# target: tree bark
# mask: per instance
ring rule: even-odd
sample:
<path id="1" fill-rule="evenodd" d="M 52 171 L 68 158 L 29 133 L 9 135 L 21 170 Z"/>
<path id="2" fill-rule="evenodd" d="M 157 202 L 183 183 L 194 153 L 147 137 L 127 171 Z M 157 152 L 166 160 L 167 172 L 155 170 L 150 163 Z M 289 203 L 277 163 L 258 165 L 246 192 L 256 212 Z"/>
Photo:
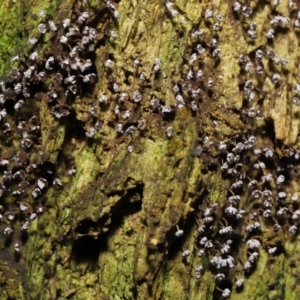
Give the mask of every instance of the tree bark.
<path id="1" fill-rule="evenodd" d="M 290 153 L 297 152 L 299 124 L 296 85 L 299 79 L 298 54 L 299 30 L 294 25 L 297 15 L 296 3 L 291 9 L 285 0 L 278 6 L 266 1 L 245 2 L 239 11 L 234 12 L 234 1 L 211 1 L 179 0 L 172 2 L 122 0 L 110 7 L 105 1 L 16 1 L 4 0 L 0 5 L 0 74 L 5 81 L 10 82 L 11 58 L 18 54 L 24 62 L 34 50 L 39 53 L 39 67 L 52 54 L 58 62 L 68 56 L 69 49 L 59 44 L 59 37 L 63 34 L 62 19 L 69 17 L 74 24 L 83 11 L 90 13 L 86 24 L 97 29 L 96 50 L 88 56 L 92 61 L 97 78 L 95 84 L 87 85 L 79 83 L 76 97 L 64 96 L 66 85 L 60 87 L 60 103 L 71 106 L 70 115 L 57 119 L 53 114 L 53 105 L 46 102 L 46 93 L 55 87 L 50 74 L 37 95 L 27 98 L 19 113 L 10 108 L 13 104 L 2 104 L 8 112 L 6 121 L 16 128 L 20 120 L 27 120 L 35 113 L 41 120 L 40 142 L 37 137 L 29 151 L 27 165 L 36 163 L 37 169 L 29 175 L 30 189 L 20 198 L 34 211 L 41 205 L 47 210 L 31 222 L 27 235 L 20 229 L 25 220 L 11 194 L 17 187 L 16 181 L 1 200 L 6 211 L 13 211 L 17 217 L 12 224 L 3 217 L 1 225 L 0 280 L 1 299 L 220 299 L 225 288 L 231 291 L 231 299 L 298 299 L 298 279 L 299 237 L 289 235 L 289 228 L 294 222 L 291 217 L 298 207 L 298 202 L 290 200 L 293 194 L 297 194 L 298 162 Z M 243 188 L 237 192 L 241 197 L 239 208 L 246 211 L 242 220 L 237 221 L 225 214 L 234 180 L 220 169 L 227 156 L 219 150 L 220 141 L 226 143 L 229 153 L 238 142 L 245 142 L 253 134 L 256 138 L 255 148 L 272 148 L 276 152 L 271 160 L 255 156 L 252 149 L 241 154 L 243 169 L 251 180 L 271 172 L 275 180 L 268 186 L 259 181 L 258 190 L 271 189 L 274 199 L 274 220 L 263 219 L 263 199 L 253 200 L 245 178 Z M 1 123 L 1 159 L 11 158 L 11 165 L 2 168 L 2 182 L 6 171 L 15 171 L 21 168 L 14 159 L 20 152 L 21 133 L 17 130 L 9 137 L 4 134 L 5 126 Z M 226 240 L 218 232 L 226 223 L 234 227 L 232 253 L 235 267 L 231 269 L 214 268 L 210 261 L 213 256 L 220 255 L 221 244 Z M 202 257 L 198 257 L 202 235 L 196 230 L 205 221 L 203 212 L 217 202 L 218 207 L 213 214 L 214 222 L 205 228 L 205 234 L 215 246 Z M 60 178 L 64 187 L 59 191 L 50 181 L 47 191 L 34 200 L 31 192 L 38 177 Z M 243 266 L 252 252 L 245 243 L 252 237 L 261 242 L 258 261 L 248 273 Z M 41 37 L 36 26 L 51 19 L 60 28 Z M 250 214 L 256 211 L 261 213 L 257 218 L 263 228 L 253 233 L 247 232 L 246 226 L 253 223 Z M 275 28 L 270 22 L 276 15 L 290 17 L 288 24 L 281 21 Z M 247 73 L 240 57 L 248 55 L 253 69 Z M 286 202 L 276 202 L 276 193 L 283 190 L 288 194 Z M 289 209 L 288 217 L 283 219 L 276 214 L 283 206 Z M 8 239 L 2 231 L 11 224 L 15 232 Z M 266 160 L 267 170 L 258 171 L 252 166 Z M 278 166 L 285 167 L 294 164 L 294 171 L 275 172 Z M 284 186 L 275 185 L 280 173 L 287 177 Z M 214 281 L 217 273 L 224 273 L 227 279 L 220 283 Z M 288 63 L 276 61 L 266 50 L 274 51 L 274 56 L 287 59 Z M 238 289 L 234 283 L 241 277 L 245 279 L 244 288 Z M 21 253 L 15 253 L 13 244 L 21 240 Z M 184 103 L 180 106 L 180 99 L 173 90 L 177 84 Z M 200 279 L 196 278 L 195 267 L 203 265 Z M 271 39 L 265 35 L 273 26 L 276 36 Z M 91 127 L 97 130 L 91 139 L 86 134 Z M 265 52 L 260 60 L 255 56 L 258 48 Z M 27 40 L 38 36 L 38 41 L 33 47 Z M 283 228 L 276 233 L 272 226 L 278 222 Z M 246 91 L 248 79 L 252 81 L 251 94 Z M 102 94 L 108 98 L 107 103 L 98 102 Z M 123 124 L 123 133 L 115 131 L 118 124 Z M 176 238 L 178 228 L 183 229 L 184 235 Z M 275 254 L 268 254 L 268 248 L 277 247 Z M 252 107 L 257 117 L 247 117 Z M 181 254 L 188 249 L 191 253 L 186 259 Z M 78 72 L 70 71 L 77 75 L 77 83 L 83 78 Z M 153 99 L 158 99 L 158 108 L 153 107 Z M 109 58 L 113 67 L 104 66 Z M 272 76 L 276 73 L 281 77 L 276 81 Z M 142 100 L 134 101 L 139 92 Z M 203 70 L 203 76 L 196 76 L 199 70 Z M 258 66 L 263 66 L 263 72 L 257 71 Z M 126 93 L 125 100 L 120 99 L 122 93 Z M 252 11 L 247 18 L 248 5 Z M 202 54 L 198 44 L 205 48 Z M 167 106 L 171 106 L 171 112 L 166 112 Z M 123 117 L 128 110 L 130 117 Z M 39 14 L 42 9 L 47 16 Z"/>

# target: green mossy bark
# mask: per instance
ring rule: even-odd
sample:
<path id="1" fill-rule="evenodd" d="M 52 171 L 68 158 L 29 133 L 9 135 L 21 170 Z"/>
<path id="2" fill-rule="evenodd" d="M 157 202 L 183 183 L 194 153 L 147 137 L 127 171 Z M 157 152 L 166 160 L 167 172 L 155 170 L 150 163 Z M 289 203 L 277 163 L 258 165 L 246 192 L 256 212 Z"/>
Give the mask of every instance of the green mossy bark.
<path id="1" fill-rule="evenodd" d="M 216 83 L 214 90 L 215 100 L 203 99 L 202 112 L 196 119 L 185 109 L 178 112 L 172 124 L 174 132 L 172 139 L 168 139 L 165 134 L 168 123 L 156 119 L 150 111 L 148 103 L 152 96 L 162 99 L 168 104 L 174 105 L 172 86 L 183 76 L 181 70 L 188 70 L 188 65 L 183 65 L 183 57 L 189 57 L 192 42 L 190 32 L 203 22 L 201 14 L 211 3 L 190 0 L 174 2 L 180 10 L 180 17 L 168 19 L 162 2 L 152 0 L 146 1 L 134 1 L 121 0 L 118 5 L 120 19 L 114 23 L 120 37 L 116 41 L 112 40 L 104 47 L 98 47 L 96 64 L 99 79 L 95 91 L 96 96 L 106 93 L 112 102 L 115 96 L 110 94 L 108 87 L 112 79 L 121 86 L 125 79 L 130 83 L 122 90 L 130 94 L 140 87 L 132 64 L 133 59 L 137 58 L 143 63 L 138 71 L 143 71 L 154 88 L 146 90 L 135 120 L 143 117 L 147 125 L 131 137 L 120 138 L 108 124 L 114 118 L 111 110 L 100 110 L 99 117 L 104 124 L 93 141 L 78 138 L 70 132 L 71 125 L 54 119 L 42 101 L 39 108 L 42 125 L 42 156 L 39 160 L 53 162 L 65 186 L 61 193 L 52 188 L 46 193 L 48 211 L 33 222 L 29 230 L 29 239 L 22 251 L 22 257 L 17 263 L 11 249 L 4 246 L 5 241 L 1 236 L 0 265 L 0 299 L 167 299 L 213 299 L 214 277 L 208 270 L 201 281 L 196 280 L 193 269 L 201 262 L 206 267 L 210 262 L 198 258 L 195 251 L 186 261 L 182 261 L 181 250 L 194 248 L 196 242 L 197 214 L 205 187 L 212 202 L 225 203 L 228 183 L 222 179 L 220 172 L 213 172 L 206 168 L 210 158 L 198 158 L 194 156 L 199 131 L 215 140 L 233 141 L 245 133 L 245 127 L 235 109 L 242 108 L 242 94 L 239 90 L 239 68 L 236 62 L 240 53 L 247 53 L 264 45 L 265 39 L 260 35 L 249 47 L 239 21 L 233 23 L 230 13 L 229 1 L 213 1 L 214 11 L 225 16 L 219 36 L 219 43 L 222 58 L 219 65 L 215 66 L 214 59 L 206 59 L 204 69 Z M 13 1 L 7 0 L 0 3 L 0 75 L 5 80 L 11 67 L 8 62 L 12 56 L 28 54 L 32 47 L 27 42 L 37 31 L 39 20 L 38 13 L 42 9 L 55 20 L 70 15 L 73 1 Z M 261 254 L 257 268 L 249 278 L 242 292 L 237 292 L 233 287 L 231 299 L 298 299 L 298 272 L 288 266 L 291 260 L 298 260 L 300 246 L 298 239 L 292 242 L 286 241 L 286 253 L 270 259 L 265 253 Z M 292 76 L 285 76 L 286 83 L 281 97 L 272 93 L 273 85 L 267 78 L 262 86 L 265 91 L 270 91 L 270 99 L 264 103 L 265 114 L 274 121 L 276 137 L 288 144 L 295 143 L 299 128 L 297 115 L 299 108 L 288 103 L 286 86 L 294 83 Z M 274 44 L 275 52 L 287 58 L 292 66 L 297 63 L 297 53 L 282 45 L 294 45 L 297 38 L 291 34 L 282 35 L 282 42 Z M 89 108 L 98 101 L 86 97 L 77 99 L 73 105 L 77 119 L 88 124 Z M 59 157 L 73 156 L 76 174 L 71 180 Z M 114 78 L 105 77 L 103 63 L 109 54 L 114 56 Z M 268 21 L 265 17 L 269 11 L 267 7 L 255 15 L 259 33 L 263 31 Z M 156 56 L 162 60 L 162 74 L 157 80 L 151 70 Z M 174 237 L 177 223 L 185 228 L 185 237 L 178 242 Z M 98 25 L 99 37 L 104 36 L 113 24 L 103 22 Z M 88 1 L 92 11 L 96 12 L 105 6 L 101 1 Z M 205 40 L 209 41 L 214 33 L 205 28 Z M 47 50 L 50 42 L 38 46 L 39 53 Z M 132 153 L 127 152 L 128 144 L 135 148 Z M 2 145 L 2 152 L 9 151 L 9 146 Z M 213 125 L 212 120 L 218 120 L 218 128 Z"/>

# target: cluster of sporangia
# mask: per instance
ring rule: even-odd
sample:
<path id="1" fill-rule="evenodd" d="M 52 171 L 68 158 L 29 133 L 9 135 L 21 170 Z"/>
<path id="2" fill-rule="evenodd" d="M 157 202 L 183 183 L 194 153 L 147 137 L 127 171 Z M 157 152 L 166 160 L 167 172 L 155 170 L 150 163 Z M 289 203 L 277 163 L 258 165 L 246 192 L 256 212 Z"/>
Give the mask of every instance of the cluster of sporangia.
<path id="1" fill-rule="evenodd" d="M 283 236 L 289 235 L 293 237 L 298 231 L 298 221 L 300 214 L 298 197 L 297 193 L 291 194 L 291 186 L 287 183 L 296 171 L 295 165 L 300 158 L 300 153 L 290 149 L 290 156 L 279 159 L 273 148 L 267 147 L 256 147 L 256 137 L 251 136 L 246 140 L 233 145 L 222 142 L 217 145 L 210 144 L 210 148 L 217 146 L 221 153 L 220 157 L 221 161 L 220 169 L 224 177 L 231 182 L 228 188 L 228 197 L 225 206 L 221 206 L 217 203 L 211 204 L 202 209 L 198 227 L 199 237 L 197 248 L 198 257 L 208 256 L 212 268 L 215 272 L 215 279 L 218 285 L 226 281 L 231 281 L 233 274 L 237 275 L 235 283 L 238 288 L 242 287 L 244 280 L 241 273 L 251 273 L 255 268 L 259 255 L 259 250 L 261 246 L 270 254 L 282 252 Z M 237 261 L 234 257 L 242 243 L 246 243 L 248 249 L 247 253 Z M 263 243 L 263 234 L 267 231 L 274 231 L 274 242 L 269 240 L 267 245 Z M 204 271 L 201 265 L 196 268 L 196 277 L 200 279 Z M 230 294 L 230 289 L 223 290 L 223 296 Z M 176 235 L 180 236 L 184 232 L 177 230 Z M 230 270 L 237 266 L 235 271 Z M 182 256 L 187 256 L 185 251 Z"/>
<path id="2" fill-rule="evenodd" d="M 43 36 L 47 34 L 52 35 L 52 40 L 57 43 L 55 47 L 61 47 L 61 51 L 56 51 L 57 55 L 40 55 L 36 52 L 32 52 L 24 61 L 17 56 L 11 59 L 11 63 L 19 66 L 13 68 L 10 73 L 11 82 L 1 82 L 0 104 L 2 109 L 0 113 L 2 144 L 8 149 L 16 147 L 16 154 L 10 151 L 1 154 L 0 169 L 2 180 L 0 184 L 0 216 L 2 232 L 9 241 L 13 241 L 15 251 L 19 252 L 27 230 L 32 222 L 37 216 L 45 211 L 47 204 L 44 196 L 46 189 L 52 186 L 58 190 L 64 188 L 61 179 L 56 178 L 52 165 L 48 163 L 38 164 L 36 157 L 43 154 L 41 150 L 41 132 L 38 105 L 33 104 L 32 99 L 36 101 L 45 101 L 54 117 L 60 119 L 69 115 L 71 108 L 70 104 L 74 101 L 75 96 L 92 87 L 97 76 L 94 72 L 95 66 L 89 57 L 93 57 L 97 40 L 97 30 L 89 26 L 90 14 L 82 11 L 71 19 L 66 19 L 59 25 L 48 19 L 45 15 L 41 14 L 44 21 L 38 25 L 38 35 L 29 39 L 29 43 L 34 45 L 43 41 Z M 114 16 L 118 16 L 114 6 L 108 2 L 107 6 Z M 93 137 L 96 130 L 92 129 L 86 132 L 87 137 Z M 21 223 L 21 234 L 19 238 L 13 235 L 20 230 L 16 227 Z M 72 176 L 77 172 L 73 166 L 67 173 Z M 32 115 L 28 115 L 28 106 L 30 106 L 29 110 Z"/>
<path id="3" fill-rule="evenodd" d="M 214 138 L 205 137 L 203 144 L 195 149 L 195 156 L 201 155 L 203 146 L 209 152 L 212 147 L 217 148 L 220 154 L 219 159 L 219 167 L 223 177 L 230 182 L 228 189 L 228 199 L 221 204 L 208 202 L 201 206 L 201 216 L 198 229 L 199 235 L 196 247 L 193 251 L 184 249 L 182 256 L 185 260 L 194 250 L 199 257 L 209 258 L 210 266 L 198 265 L 195 270 L 196 279 L 201 279 L 205 271 L 214 271 L 217 291 L 225 298 L 229 297 L 234 284 L 238 292 L 242 289 L 245 281 L 244 276 L 249 276 L 255 269 L 262 247 L 270 255 L 283 253 L 285 237 L 292 239 L 297 234 L 300 211 L 297 193 L 289 182 L 296 172 L 300 157 L 300 153 L 291 148 L 287 148 L 288 155 L 279 157 L 273 148 L 274 143 L 268 135 L 259 134 L 256 138 L 250 131 L 247 139 L 226 143 L 222 141 L 217 143 L 213 142 Z M 263 120 L 264 116 L 262 111 L 256 103 L 259 88 L 255 88 L 255 77 L 265 73 L 265 67 L 261 59 L 265 59 L 271 64 L 277 65 L 278 71 L 289 63 L 285 57 L 278 57 L 273 49 L 257 49 L 253 55 L 240 55 L 238 63 L 242 74 L 246 79 L 243 85 L 244 98 L 250 107 L 244 107 L 241 111 L 242 120 L 246 116 L 252 119 L 259 118 Z M 269 30 L 265 32 L 266 40 L 276 39 L 276 34 L 282 27 L 286 30 L 293 28 L 297 30 L 300 26 L 300 8 L 296 6 L 295 1 L 289 1 L 290 16 L 286 17 L 278 15 L 270 19 Z M 256 39 L 256 23 L 250 20 L 253 11 L 251 7 L 236 1 L 232 6 L 232 12 L 237 18 L 241 17 L 247 19 L 245 33 L 249 39 Z M 194 71 L 193 62 L 205 51 L 200 42 L 197 47 L 198 53 L 192 53 L 190 60 L 190 69 L 187 80 L 203 77 L 202 69 Z M 215 19 L 212 29 L 216 32 L 220 29 L 222 18 L 218 15 L 214 17 L 212 10 L 207 9 L 204 14 L 204 19 Z M 295 86 L 292 102 L 296 105 L 300 105 L 300 84 Z M 270 76 L 276 90 L 280 86 L 282 77 L 275 72 Z M 216 47 L 210 48 L 211 56 L 220 55 L 220 51 Z M 176 237 L 184 236 L 184 231 L 177 226 Z M 264 237 L 264 232 L 268 232 L 275 237 L 266 241 Z M 245 244 L 248 250 L 242 257 L 239 250 Z M 202 35 L 204 31 L 200 30 L 193 33 L 193 37 Z M 272 5 L 275 10 L 281 1 L 272 1 Z M 212 39 L 211 45 L 218 43 Z"/>

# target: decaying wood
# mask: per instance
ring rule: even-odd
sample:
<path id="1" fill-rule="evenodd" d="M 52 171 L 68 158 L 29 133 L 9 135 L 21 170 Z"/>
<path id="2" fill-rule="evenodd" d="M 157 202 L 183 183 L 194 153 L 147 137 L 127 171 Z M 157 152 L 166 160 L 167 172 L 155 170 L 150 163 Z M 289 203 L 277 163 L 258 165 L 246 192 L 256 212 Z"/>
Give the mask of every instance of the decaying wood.
<path id="1" fill-rule="evenodd" d="M 7 122 L 16 123 L 36 113 L 41 121 L 41 141 L 28 152 L 29 162 L 38 164 L 39 175 L 49 168 L 63 183 L 63 189 L 56 189 L 51 185 L 38 201 L 31 198 L 31 190 L 23 199 L 34 209 L 41 203 L 47 210 L 31 223 L 26 236 L 19 231 L 24 220 L 18 219 L 13 223 L 14 233 L 11 238 L 4 237 L 3 231 L 9 222 L 2 220 L 0 242 L 0 299 L 220 299 L 223 290 L 229 287 L 232 299 L 297 299 L 299 247 L 298 236 L 291 238 L 286 228 L 275 234 L 271 223 L 262 221 L 262 230 L 252 237 L 259 238 L 262 245 L 257 263 L 250 273 L 245 273 L 243 267 L 249 254 L 246 242 L 252 235 L 245 234 L 245 227 L 251 223 L 250 213 L 262 207 L 249 201 L 250 192 L 243 191 L 240 209 L 246 210 L 246 219 L 236 224 L 233 255 L 235 262 L 235 268 L 226 272 L 226 282 L 216 283 L 214 277 L 218 272 L 209 262 L 213 255 L 218 255 L 223 240 L 218 240 L 218 231 L 224 224 L 224 213 L 232 182 L 220 169 L 226 157 L 217 148 L 221 141 L 233 146 L 255 134 L 257 141 L 256 148 L 274 147 L 275 153 L 271 168 L 288 164 L 291 150 L 298 151 L 299 107 L 293 100 L 299 76 L 298 55 L 299 29 L 295 25 L 299 3 L 291 7 L 284 1 L 276 7 L 273 2 L 257 1 L 241 4 L 251 7 L 253 12 L 250 17 L 234 11 L 234 1 L 210 1 L 178 0 L 173 2 L 121 0 L 117 3 L 107 1 L 56 1 L 51 4 L 46 1 L 5 1 L 0 4 L 0 76 L 9 82 L 10 59 L 17 54 L 25 61 L 31 51 L 38 51 L 41 61 L 52 55 L 65 58 L 68 54 L 66 48 L 61 46 L 55 33 L 50 33 L 31 46 L 27 41 L 38 34 L 37 25 L 46 18 L 40 14 L 41 10 L 58 25 L 67 17 L 74 18 L 86 10 L 91 15 L 86 24 L 97 29 L 97 40 L 95 54 L 91 55 L 97 76 L 95 84 L 88 87 L 83 84 L 71 103 L 68 97 L 61 96 L 59 105 L 66 104 L 72 109 L 70 115 L 60 119 L 56 119 L 43 91 L 33 99 L 27 99 L 19 113 L 8 113 Z M 203 211 L 213 203 L 219 204 L 211 229 L 214 248 L 203 257 L 198 257 L 200 235 L 197 229 L 203 218 Z M 21 137 L 16 133 L 7 139 L 1 128 L 1 159 L 19 154 Z M 294 159 L 295 165 L 284 187 L 289 199 L 299 192 L 297 163 Z M 290 17 L 289 23 L 276 26 L 274 39 L 267 39 L 266 34 L 271 27 L 270 22 L 275 15 Z M 252 166 L 258 159 L 250 152 L 242 158 L 248 176 L 259 176 Z M 16 201 L 8 194 L 1 200 L 6 210 L 18 211 Z M 246 72 L 240 61 L 241 54 L 248 55 L 253 63 L 252 71 Z M 252 81 L 255 95 L 251 102 L 247 99 L 244 86 L 248 79 Z M 178 107 L 173 89 L 177 83 L 185 103 L 182 108 Z M 251 108 L 260 109 L 263 114 L 257 118 L 249 118 L 243 110 Z M 265 54 L 270 49 L 281 59 L 285 58 L 289 64 L 277 63 Z M 252 21 L 256 23 L 256 38 L 251 38 L 247 32 Z M 13 245 L 20 237 L 23 241 L 20 253 L 14 253 Z M 85 134 L 97 122 L 96 136 L 89 138 Z M 244 277 L 244 287 L 239 289 L 234 286 L 235 279 Z M 195 267 L 203 265 L 201 280 L 195 277 Z M 265 53 L 261 60 L 255 59 L 255 53 L 259 48 Z M 135 91 L 141 92 L 142 100 L 138 102 L 133 101 Z M 175 235 L 178 226 L 184 230 L 184 235 L 178 239 Z M 150 99 L 159 99 L 160 108 L 154 109 Z M 202 89 L 199 96 L 192 99 L 191 90 Z M 268 254 L 268 248 L 278 246 L 278 252 L 273 255 Z M 115 126 L 123 123 L 124 134 L 117 133 Z M 172 113 L 163 112 L 163 105 L 171 105 Z M 202 55 L 196 51 L 199 43 L 206 49 Z M 114 18 L 114 11 L 107 2 L 115 6 L 120 18 Z M 153 71 L 158 57 L 161 61 L 158 72 Z M 45 85 L 49 91 L 55 84 L 49 79 Z M 214 17 L 204 18 L 208 9 L 212 9 Z M 256 67 L 263 64 L 264 72 L 257 75 Z M 275 72 L 281 76 L 277 83 L 271 80 Z M 185 259 L 181 253 L 189 248 L 191 255 Z M 290 210 L 299 208 L 297 202 L 288 205 Z M 197 62 L 190 62 L 192 53 L 197 53 Z M 98 102 L 102 94 L 108 98 L 106 103 Z M 108 59 L 112 60 L 112 69 L 104 66 Z M 195 78 L 199 69 L 203 70 L 203 78 Z M 190 69 L 194 72 L 193 79 L 186 80 Z M 133 133 L 125 133 L 129 126 L 136 127 Z M 275 194 L 279 188 L 273 183 L 270 188 Z M 214 31 L 213 26 L 220 23 L 221 31 Z M 194 112 L 191 108 L 193 99 L 198 109 Z M 122 116 L 128 110 L 132 115 L 127 119 Z M 120 101 L 120 93 L 126 93 L 125 101 Z M 203 32 L 198 38 L 194 33 L 201 28 Z M 220 55 L 214 57 L 213 51 L 220 48 Z M 171 125 L 172 133 L 168 138 L 166 131 Z M 16 163 L 9 168 L 14 171 L 19 168 Z M 114 83 L 119 86 L 119 92 L 114 92 Z M 35 183 L 35 177 L 30 174 L 30 183 Z M 96 107 L 96 114 L 92 116 L 90 109 Z M 207 85 L 209 80 L 214 81 L 211 89 Z M 221 22 L 216 19 L 217 14 L 224 18 Z M 69 171 L 76 168 L 76 173 L 71 176 Z M 112 36 L 111 31 L 117 32 L 117 39 Z M 212 47 L 214 37 L 219 43 Z M 115 113 L 117 104 L 121 112 Z M 140 63 L 134 66 L 136 58 Z"/>

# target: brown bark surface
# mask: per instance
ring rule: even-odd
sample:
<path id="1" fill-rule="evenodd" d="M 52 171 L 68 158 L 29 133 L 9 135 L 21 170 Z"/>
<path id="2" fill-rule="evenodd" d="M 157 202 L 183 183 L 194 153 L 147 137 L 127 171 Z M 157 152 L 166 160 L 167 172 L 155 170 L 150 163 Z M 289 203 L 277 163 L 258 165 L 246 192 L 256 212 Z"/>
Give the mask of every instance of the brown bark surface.
<path id="1" fill-rule="evenodd" d="M 300 19 L 298 2 L 243 1 L 240 8 L 235 1 L 213 1 L 177 0 L 173 2 L 124 0 L 118 1 L 5 1 L 0 4 L 0 77 L 5 82 L 1 89 L 1 173 L 0 274 L 0 299 L 221 299 L 230 290 L 230 299 L 297 299 L 299 284 L 297 267 L 299 259 L 298 224 L 299 107 L 300 99 L 298 48 Z M 74 33 L 62 26 L 65 18 L 70 18 L 71 26 L 79 29 Z M 48 187 L 41 187 L 38 178 L 47 179 Z M 17 68 L 21 74 L 12 79 L 12 68 Z M 48 68 L 45 63 L 52 55 L 55 62 Z M 235 282 L 243 277 L 244 287 L 236 287 Z M 234 231 L 230 234 L 221 234 L 229 225 Z M 241 196 L 235 203 L 227 199 L 233 195 Z M 59 84 L 56 75 L 60 71 L 64 80 Z M 46 34 L 41 33 L 40 24 L 46 24 Z M 28 78 L 23 74 L 31 68 L 33 75 Z M 25 100 L 21 108 L 15 107 L 19 100 Z M 36 60 L 30 56 L 35 50 L 39 54 Z M 223 252 L 226 242 L 230 247 L 228 253 Z M 10 62 L 18 54 L 21 61 Z M 21 203 L 27 207 L 27 211 L 21 211 Z M 62 36 L 67 37 L 67 43 L 61 41 Z M 266 189 L 273 195 L 264 196 Z M 260 246 L 250 246 L 258 240 Z M 38 213 L 33 221 L 31 213 Z M 267 208 L 272 216 L 266 217 Z M 27 221 L 30 228 L 23 229 Z M 16 90 L 19 82 L 21 91 Z M 245 267 L 247 260 L 251 266 Z"/>

